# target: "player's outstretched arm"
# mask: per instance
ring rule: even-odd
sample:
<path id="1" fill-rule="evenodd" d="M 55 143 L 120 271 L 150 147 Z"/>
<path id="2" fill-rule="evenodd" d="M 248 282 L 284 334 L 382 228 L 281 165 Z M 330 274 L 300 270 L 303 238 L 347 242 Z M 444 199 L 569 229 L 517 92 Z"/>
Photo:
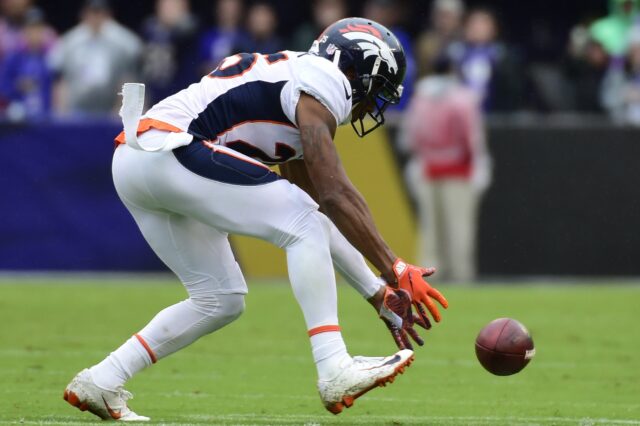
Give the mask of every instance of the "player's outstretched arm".
<path id="1" fill-rule="evenodd" d="M 379 278 L 374 274 L 366 263 L 361 253 L 352 246 L 340 232 L 332 221 L 323 215 L 322 216 L 328 223 L 331 256 L 335 267 L 348 283 L 352 287 L 358 291 L 374 308 L 390 332 L 397 346 L 401 349 L 413 349 L 409 336 L 420 346 L 425 343 L 414 329 L 414 323 L 426 328 L 428 327 L 419 317 L 414 316 L 411 310 L 412 301 L 408 292 L 401 289 L 394 289 L 386 285 L 383 279 Z M 304 160 L 294 160 L 279 165 L 281 175 L 292 183 L 296 185 L 306 192 L 318 203 L 318 194 L 309 177 Z"/>
<path id="2" fill-rule="evenodd" d="M 448 303 L 444 296 L 422 278 L 435 272 L 434 268 L 420 268 L 406 263 L 395 255 L 383 240 L 375 226 L 371 213 L 364 199 L 351 182 L 343 169 L 333 141 L 336 129 L 336 120 L 327 108 L 314 98 L 302 93 L 296 111 L 296 118 L 301 134 L 301 140 L 304 152 L 304 162 L 309 179 L 314 189 L 306 191 L 316 197 L 323 211 L 333 222 L 347 240 L 381 272 L 383 279 L 392 286 L 406 290 L 409 294 L 419 316 L 418 324 L 430 328 L 430 322 L 423 307 L 429 310 L 436 322 L 440 322 L 441 316 L 432 299 L 436 299 L 443 307 L 447 307 Z M 377 307 L 382 301 L 376 299 L 372 304 Z"/>
<path id="3" fill-rule="evenodd" d="M 296 118 L 301 134 L 301 141 L 304 153 L 304 160 L 309 177 L 317 193 L 318 201 L 322 210 L 334 223 L 347 240 L 377 268 L 387 282 L 394 282 L 393 264 L 397 257 L 383 240 L 375 226 L 371 213 L 364 199 L 348 178 L 341 163 L 333 141 L 336 129 L 336 120 L 327 108 L 314 98 L 302 93 L 296 111 Z"/>

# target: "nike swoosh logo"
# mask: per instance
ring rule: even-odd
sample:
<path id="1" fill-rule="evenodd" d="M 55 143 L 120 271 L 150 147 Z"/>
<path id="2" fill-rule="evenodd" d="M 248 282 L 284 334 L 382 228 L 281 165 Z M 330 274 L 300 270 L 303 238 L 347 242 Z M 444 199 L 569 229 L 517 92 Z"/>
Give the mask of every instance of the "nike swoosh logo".
<path id="1" fill-rule="evenodd" d="M 395 364 L 396 363 L 400 361 L 401 359 L 400 355 L 395 355 L 393 358 L 383 364 L 382 365 L 382 366 Z"/>
<path id="2" fill-rule="evenodd" d="M 103 401 L 108 412 L 111 417 L 116 420 L 120 419 L 122 415 L 121 412 L 121 410 L 114 410 L 109 406 L 104 397 L 103 395 L 102 397 Z"/>
<path id="3" fill-rule="evenodd" d="M 395 355 L 393 358 L 382 364 L 366 369 L 364 370 L 371 370 L 381 368 L 388 365 L 392 365 L 401 361 L 401 359 L 400 355 Z"/>
<path id="4" fill-rule="evenodd" d="M 346 100 L 350 100 L 352 95 L 351 94 L 350 92 L 344 84 L 343 82 L 343 86 L 345 94 Z"/>

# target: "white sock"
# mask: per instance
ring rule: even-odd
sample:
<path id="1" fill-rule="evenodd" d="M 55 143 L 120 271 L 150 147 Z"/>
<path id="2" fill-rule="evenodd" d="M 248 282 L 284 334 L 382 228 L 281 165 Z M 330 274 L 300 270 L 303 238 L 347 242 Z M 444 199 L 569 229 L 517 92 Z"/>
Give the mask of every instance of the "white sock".
<path id="1" fill-rule="evenodd" d="M 310 338 L 313 356 L 316 366 L 319 380 L 327 381 L 333 379 L 340 371 L 341 364 L 350 357 L 347 352 L 345 344 L 339 331 L 331 331 L 329 332 L 324 332 L 313 335 Z"/>
<path id="2" fill-rule="evenodd" d="M 328 220 L 321 215 L 312 212 L 297 220 L 293 229 L 283 236 L 286 240 L 277 243 L 286 249 L 288 271 L 293 292 L 302 311 L 310 338 L 313 356 L 320 380 L 332 380 L 340 371 L 341 363 L 346 362 L 350 359 L 338 325 L 336 284 L 329 245 Z"/>
<path id="3" fill-rule="evenodd" d="M 95 365 L 89 369 L 94 381 L 97 386 L 106 390 L 114 391 L 123 386 L 125 382 L 131 378 L 134 374 L 155 362 L 137 337 L 133 336 L 101 362 Z"/>
<path id="4" fill-rule="evenodd" d="M 244 308 L 244 297 L 241 293 L 227 295 L 211 295 L 188 299 L 168 307 L 159 312 L 140 332 L 128 340 L 100 363 L 90 368 L 91 373 L 95 383 L 100 387 L 108 390 L 115 390 L 120 387 L 135 374 L 155 362 L 189 345 L 199 338 L 224 326 L 236 319 L 242 312 Z"/>

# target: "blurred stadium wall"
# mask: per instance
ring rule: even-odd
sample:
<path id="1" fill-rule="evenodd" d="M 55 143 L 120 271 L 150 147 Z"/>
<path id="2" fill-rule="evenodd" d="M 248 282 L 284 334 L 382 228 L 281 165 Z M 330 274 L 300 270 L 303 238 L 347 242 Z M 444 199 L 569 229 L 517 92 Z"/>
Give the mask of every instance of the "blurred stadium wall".
<path id="1" fill-rule="evenodd" d="M 91 123 L 85 121 L 24 126 L 0 124 L 0 180 L 7 202 L 0 214 L 0 270 L 74 270 L 145 271 L 163 269 L 162 265 L 145 243 L 129 214 L 118 199 L 111 181 L 110 161 L 114 146 L 112 140 L 120 129 L 119 123 L 109 121 L 98 121 Z M 339 131 L 337 145 L 350 176 L 368 200 L 383 234 L 398 252 L 412 253 L 415 245 L 413 218 L 384 132 L 377 132 L 365 140 L 358 139 L 348 126 Z M 234 237 L 234 248 L 248 277 L 286 276 L 284 253 L 274 246 L 247 237 Z"/>
<path id="2" fill-rule="evenodd" d="M 480 273 L 484 275 L 639 275 L 640 230 L 640 200 L 637 184 L 640 180 L 638 131 L 592 120 L 554 122 L 547 119 L 537 119 L 532 122 L 501 122 L 491 126 L 489 139 L 495 162 L 494 181 L 481 206 L 478 247 Z M 112 139 L 121 126 L 116 121 L 41 123 L 37 125 L 0 125 L 0 184 L 4 199 L 0 213 L 0 270 L 100 270 L 151 271 L 163 268 L 141 237 L 133 221 L 117 198 L 111 181 L 110 162 L 113 148 Z M 348 173 L 368 201 L 381 231 L 394 250 L 412 260 L 415 246 L 414 220 L 398 167 L 384 131 L 377 131 L 365 140 L 358 139 L 347 126 L 339 131 L 337 145 Z M 253 277 L 284 276 L 286 272 L 283 253 L 268 244 L 244 238 L 235 238 L 235 250 L 247 275 Z"/>

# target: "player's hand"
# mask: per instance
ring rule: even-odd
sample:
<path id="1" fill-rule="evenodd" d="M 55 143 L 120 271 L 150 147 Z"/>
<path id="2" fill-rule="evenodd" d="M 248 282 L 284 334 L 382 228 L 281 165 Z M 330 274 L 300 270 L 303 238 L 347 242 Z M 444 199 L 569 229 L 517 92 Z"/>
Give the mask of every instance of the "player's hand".
<path id="1" fill-rule="evenodd" d="M 425 343 L 413 327 L 416 323 L 425 328 L 428 326 L 418 316 L 414 316 L 411 308 L 412 304 L 410 295 L 406 290 L 400 289 L 396 289 L 386 286 L 383 299 L 378 311 L 381 318 L 389 330 L 395 342 L 399 349 L 414 349 L 408 337 L 409 335 L 420 347 Z"/>
<path id="2" fill-rule="evenodd" d="M 432 299 L 435 299 L 445 310 L 448 306 L 448 302 L 444 296 L 436 289 L 431 286 L 423 277 L 427 277 L 435 273 L 435 268 L 424 268 L 408 264 L 399 258 L 394 262 L 393 269 L 399 289 L 404 289 L 410 294 L 412 302 L 422 322 L 427 328 L 431 328 L 431 324 L 426 314 L 424 307 L 428 310 L 435 321 L 440 322 L 441 316 L 437 306 Z"/>

